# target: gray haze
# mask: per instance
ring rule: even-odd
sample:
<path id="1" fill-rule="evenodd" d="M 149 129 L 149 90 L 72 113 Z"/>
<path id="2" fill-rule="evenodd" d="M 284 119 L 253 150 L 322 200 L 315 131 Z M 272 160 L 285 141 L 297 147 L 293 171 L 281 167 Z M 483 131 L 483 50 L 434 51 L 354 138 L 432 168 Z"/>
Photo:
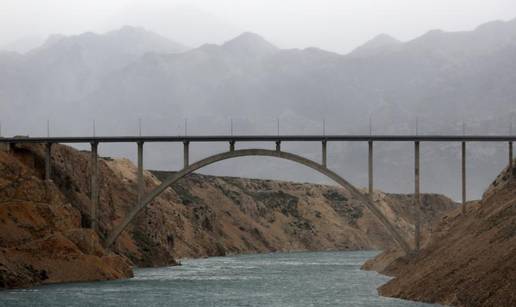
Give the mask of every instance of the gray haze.
<path id="1" fill-rule="evenodd" d="M 497 19 L 507 20 L 516 16 L 516 2 L 512 0 L 352 0 L 345 1 L 333 0 L 256 0 L 252 1 L 230 0 L 147 0 L 143 1 L 129 0 L 91 0 L 87 1 L 71 0 L 2 0 L 0 4 L 0 45 L 6 49 L 24 51 L 42 42 L 49 35 L 55 33 L 70 35 L 89 31 L 104 32 L 127 25 L 141 26 L 186 45 L 196 47 L 204 43 L 221 43 L 245 31 L 259 33 L 281 48 L 302 48 L 312 46 L 341 53 L 345 53 L 380 33 L 386 33 L 403 41 L 412 39 L 431 29 L 441 29 L 449 31 L 471 30 L 478 24 Z"/>
<path id="2" fill-rule="evenodd" d="M 516 110 L 516 18 L 507 22 L 493 21 L 463 32 L 429 31 L 405 43 L 381 33 L 346 56 L 316 48 L 282 49 L 258 34 L 245 32 L 221 44 L 206 44 L 194 49 L 139 27 L 126 26 L 103 34 L 87 33 L 70 36 L 53 35 L 41 46 L 23 55 L 10 52 L 0 53 L 0 110 L 3 135 L 46 135 L 46 119 L 50 119 L 50 135 L 92 135 L 92 121 L 96 120 L 96 135 L 119 135 L 136 134 L 138 118 L 143 120 L 143 134 L 184 134 L 184 118 L 188 118 L 188 134 L 228 134 L 231 117 L 238 134 L 276 133 L 276 118 L 280 119 L 280 133 L 321 133 L 323 118 L 326 122 L 326 133 L 369 133 L 368 121 L 372 118 L 374 133 L 415 133 L 417 117 L 419 133 L 462 133 L 464 121 L 467 133 L 507 134 Z M 456 197 L 459 190 L 459 144 L 422 144 L 422 179 L 424 192 L 439 192 Z M 375 151 L 375 185 L 387 191 L 411 192 L 413 188 L 413 144 L 377 144 Z M 305 181 L 327 182 L 311 171 L 287 162 L 254 158 L 223 162 L 207 169 L 207 173 Z M 468 175 L 469 197 L 478 197 L 493 178 L 507 163 L 507 144 L 469 144 Z M 329 166 L 356 184 L 363 186 L 366 182 L 366 144 L 329 143 Z M 181 167 L 181 145 L 147 144 L 145 167 L 172 170 Z M 320 160 L 320 144 L 298 144 L 286 143 L 284 149 Z M 227 149 L 227 144 L 209 145 L 193 144 L 192 161 Z M 102 144 L 102 155 L 134 157 L 135 146 Z M 273 146 L 273 144 L 236 144 L 241 146 Z"/>

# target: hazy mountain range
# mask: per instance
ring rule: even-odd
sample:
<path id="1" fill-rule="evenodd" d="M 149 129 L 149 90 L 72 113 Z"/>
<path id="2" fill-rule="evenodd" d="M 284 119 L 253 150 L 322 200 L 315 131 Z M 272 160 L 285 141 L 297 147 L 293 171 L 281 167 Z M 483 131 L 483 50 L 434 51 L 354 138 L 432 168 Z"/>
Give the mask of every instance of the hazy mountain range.
<path id="1" fill-rule="evenodd" d="M 234 134 L 276 133 L 276 118 L 280 118 L 280 132 L 286 134 L 321 133 L 324 118 L 328 134 L 369 133 L 369 122 L 371 117 L 373 133 L 415 133 L 417 117 L 419 133 L 463 133 L 463 121 L 466 133 L 508 133 L 511 117 L 516 111 L 516 20 L 490 22 L 468 32 L 431 31 L 411 41 L 401 42 L 383 33 L 345 56 L 315 48 L 299 49 L 279 49 L 257 34 L 244 33 L 221 45 L 206 44 L 194 49 L 140 28 L 128 27 L 103 34 L 86 33 L 75 36 L 52 36 L 41 46 L 23 55 L 10 52 L 0 53 L 0 115 L 4 134 L 46 135 L 46 120 L 51 119 L 51 134 L 56 135 L 92 134 L 91 122 L 95 118 L 98 134 L 136 134 L 137 119 L 142 117 L 144 134 L 184 134 L 184 118 L 188 118 L 188 134 L 229 134 L 229 119 L 233 118 Z M 458 144 L 423 144 L 423 190 L 458 195 Z M 391 191 L 412 191 L 413 144 L 379 144 L 376 153 L 376 181 L 379 187 Z M 471 145 L 469 179 L 472 196 L 477 196 L 507 162 L 506 144 L 496 145 Z M 245 159 L 233 163 L 228 172 L 226 162 L 209 170 L 227 175 L 274 177 L 304 181 L 322 179 L 303 169 L 292 167 L 284 162 L 250 163 Z M 330 144 L 329 165 L 359 185 L 366 182 L 366 144 Z M 146 162 L 154 168 L 179 168 L 180 150 L 154 144 Z M 320 145 L 292 144 L 286 148 L 317 159 Z M 104 146 L 104 154 L 132 155 L 135 148 Z M 194 157 L 226 148 L 196 145 Z"/>

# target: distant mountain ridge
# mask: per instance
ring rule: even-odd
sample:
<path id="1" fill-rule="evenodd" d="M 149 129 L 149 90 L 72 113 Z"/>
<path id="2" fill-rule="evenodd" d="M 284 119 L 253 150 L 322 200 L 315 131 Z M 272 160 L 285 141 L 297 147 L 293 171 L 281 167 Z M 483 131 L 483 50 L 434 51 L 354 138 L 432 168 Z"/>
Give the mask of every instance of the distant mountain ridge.
<path id="1" fill-rule="evenodd" d="M 234 54 L 241 54 L 243 53 L 249 56 L 263 56 L 270 55 L 278 51 L 278 48 L 267 41 L 262 37 L 254 33 L 249 32 L 245 32 L 233 39 L 224 43 L 221 47 L 230 52 Z"/>
<path id="2" fill-rule="evenodd" d="M 349 55 L 356 56 L 372 56 L 380 54 L 388 51 L 392 51 L 399 47 L 404 43 L 387 34 L 383 33 L 376 36 L 362 45 L 354 49 Z"/>
<path id="3" fill-rule="evenodd" d="M 369 133 L 368 122 L 372 119 L 374 133 L 414 133 L 417 116 L 420 133 L 462 133 L 462 121 L 466 120 L 467 133 L 507 133 L 511 113 L 516 111 L 516 20 L 505 22 L 490 22 L 471 31 L 457 32 L 431 31 L 409 42 L 401 42 L 382 34 L 345 56 L 315 48 L 297 49 L 279 49 L 255 33 L 245 33 L 221 45 L 208 44 L 189 50 L 142 29 L 129 27 L 102 35 L 92 33 L 59 39 L 55 37 L 50 45 L 21 56 L 0 54 L 0 102 L 7 105 L 3 128 L 22 134 L 34 134 L 43 128 L 48 117 L 69 134 L 91 134 L 91 120 L 96 119 L 98 130 L 110 134 L 134 134 L 136 118 L 143 118 L 146 134 L 184 134 L 184 118 L 190 120 L 188 133 L 201 134 L 229 133 L 229 117 L 235 120 L 235 133 L 276 133 L 276 117 L 281 119 L 281 133 L 320 133 L 325 118 L 327 133 Z M 394 145 L 378 148 L 378 186 L 387 191 L 409 192 L 412 186 L 410 168 L 411 152 Z M 427 160 L 433 163 L 426 172 L 429 191 L 456 195 L 455 148 L 428 145 Z M 484 187 L 506 162 L 504 152 L 506 146 L 479 150 L 469 161 L 479 167 L 470 173 L 471 195 L 479 195 Z M 331 148 L 337 153 L 329 159 L 337 170 L 345 171 L 355 184 L 366 184 L 360 144 L 337 144 Z M 243 173 L 225 175 L 249 175 L 261 177 L 288 174 L 287 180 L 309 180 L 314 176 L 304 171 L 287 171 L 273 162 L 270 168 L 257 168 L 254 164 L 244 163 L 230 169 Z M 172 167 L 166 157 L 156 154 L 149 158 L 156 168 Z M 318 150 L 293 144 L 293 150 L 317 156 Z M 449 178 L 453 184 L 442 183 L 441 177 Z"/>

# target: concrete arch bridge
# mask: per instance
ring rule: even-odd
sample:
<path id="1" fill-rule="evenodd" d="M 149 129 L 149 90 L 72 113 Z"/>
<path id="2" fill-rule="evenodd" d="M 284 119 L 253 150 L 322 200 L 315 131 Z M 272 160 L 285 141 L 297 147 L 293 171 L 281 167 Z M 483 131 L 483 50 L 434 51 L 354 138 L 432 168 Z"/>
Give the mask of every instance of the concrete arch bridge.
<path id="1" fill-rule="evenodd" d="M 13 145 L 23 143 L 41 143 L 46 144 L 45 165 L 45 176 L 47 180 L 51 180 L 51 145 L 59 143 L 91 143 L 91 197 L 92 203 L 91 212 L 92 228 L 97 230 L 98 192 L 98 143 L 137 143 L 138 155 L 138 200 L 124 219 L 110 231 L 105 240 L 105 246 L 110 247 L 139 213 L 159 195 L 180 179 L 197 170 L 217 162 L 240 157 L 253 156 L 272 157 L 291 161 L 310 168 L 328 177 L 347 190 L 356 198 L 361 200 L 369 210 L 385 228 L 395 243 L 407 253 L 420 248 L 420 213 L 421 209 L 420 188 L 420 142 L 460 142 L 462 157 L 462 190 L 463 214 L 465 214 L 466 190 L 466 142 L 508 142 L 509 168 L 513 168 L 513 142 L 516 136 L 450 136 L 428 135 L 424 136 L 410 135 L 399 135 L 395 136 L 383 135 L 329 135 L 310 135 L 258 136 L 160 136 L 74 137 L 18 138 L 0 138 L 0 145 L 8 148 Z M 399 142 L 413 142 L 415 152 L 414 176 L 414 204 L 416 208 L 416 221 L 413 246 L 406 241 L 378 208 L 372 199 L 373 187 L 373 142 Z M 327 167 L 327 142 L 356 141 L 368 142 L 369 147 L 368 156 L 368 165 L 369 189 L 367 195 L 361 192 L 346 180 Z M 166 179 L 157 187 L 145 195 L 144 191 L 143 170 L 143 147 L 145 142 L 182 142 L 184 146 L 184 167 Z M 287 141 L 297 141 L 322 142 L 322 158 L 320 163 L 292 153 L 281 151 L 281 143 Z M 192 164 L 189 163 L 189 142 L 228 142 L 230 150 L 207 157 Z M 265 149 L 245 149 L 235 150 L 235 142 L 275 142 L 276 146 L 275 150 Z"/>

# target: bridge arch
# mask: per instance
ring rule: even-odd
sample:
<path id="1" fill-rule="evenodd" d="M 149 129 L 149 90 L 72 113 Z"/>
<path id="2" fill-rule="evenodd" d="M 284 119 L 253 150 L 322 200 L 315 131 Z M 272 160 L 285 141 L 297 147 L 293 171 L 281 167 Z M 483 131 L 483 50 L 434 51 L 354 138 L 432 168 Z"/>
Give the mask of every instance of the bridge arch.
<path id="1" fill-rule="evenodd" d="M 234 150 L 216 154 L 198 161 L 181 170 L 167 178 L 157 187 L 145 196 L 140 203 L 133 207 L 121 223 L 116 226 L 106 238 L 105 245 L 110 247 L 142 209 L 150 203 L 159 195 L 169 187 L 180 179 L 193 172 L 203 167 L 220 161 L 239 157 L 250 156 L 257 156 L 274 157 L 289 160 L 311 168 L 331 179 L 349 191 L 352 195 L 361 200 L 386 229 L 394 240 L 406 253 L 410 253 L 410 246 L 395 228 L 370 199 L 346 180 L 323 165 L 311 160 L 298 155 L 278 150 L 258 149 L 243 149 L 239 150 Z"/>

